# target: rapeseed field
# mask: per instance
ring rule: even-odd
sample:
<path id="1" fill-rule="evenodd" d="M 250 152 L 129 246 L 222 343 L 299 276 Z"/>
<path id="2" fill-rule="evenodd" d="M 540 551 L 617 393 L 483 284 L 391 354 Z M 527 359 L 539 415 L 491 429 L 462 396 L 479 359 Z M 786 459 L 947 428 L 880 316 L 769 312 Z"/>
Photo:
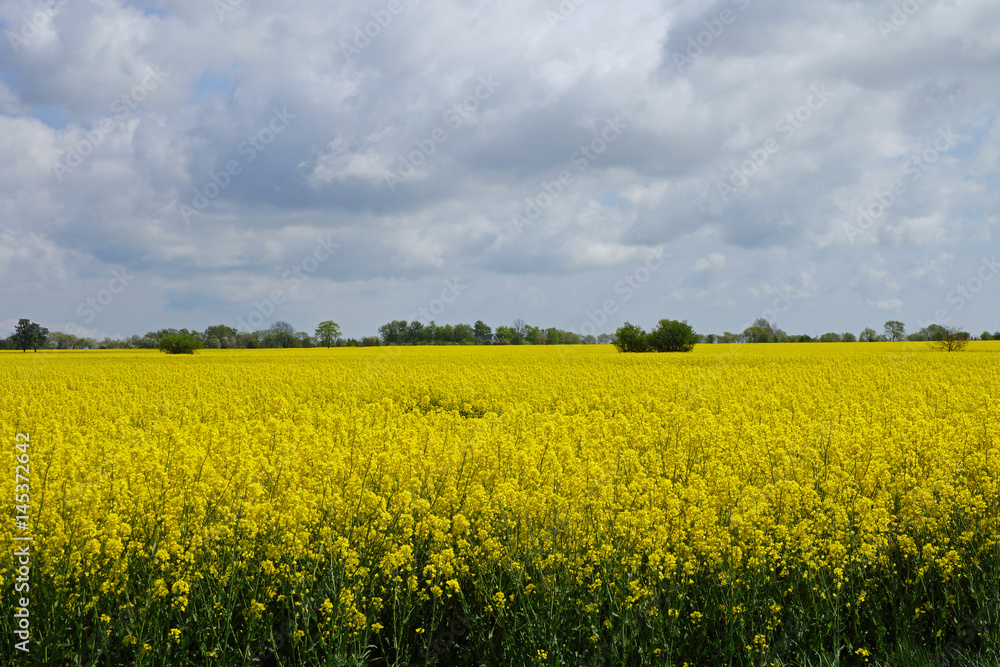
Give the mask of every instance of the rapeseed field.
<path id="1" fill-rule="evenodd" d="M 0 353 L 0 418 L 7 489 L 0 574 L 6 607 L 0 621 L 12 661 L 28 664 L 180 665 L 525 664 L 564 665 L 791 665 L 829 658 L 845 665 L 882 663 L 905 645 L 954 659 L 996 658 L 1000 639 L 1000 343 L 974 342 L 962 353 L 942 353 L 924 343 L 699 345 L 689 354 L 624 355 L 607 346 L 208 350 L 184 358 L 147 351 Z M 21 597 L 30 601 L 30 653 L 14 649 L 22 619 L 14 616 Z M 15 491 L 15 468 L 26 460 L 26 487 Z"/>

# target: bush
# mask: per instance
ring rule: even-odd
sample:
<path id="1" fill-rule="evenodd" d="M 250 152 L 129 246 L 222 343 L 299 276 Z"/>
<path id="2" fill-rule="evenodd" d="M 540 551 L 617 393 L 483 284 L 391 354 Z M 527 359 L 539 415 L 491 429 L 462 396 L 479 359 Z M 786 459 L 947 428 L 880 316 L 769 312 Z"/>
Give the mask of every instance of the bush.
<path id="1" fill-rule="evenodd" d="M 648 335 L 642 328 L 625 322 L 624 325 L 616 330 L 614 344 L 619 352 L 646 352 L 650 350 Z"/>
<path id="2" fill-rule="evenodd" d="M 173 334 L 167 334 L 161 337 L 159 343 L 159 350 L 171 354 L 193 354 L 195 350 L 200 349 L 202 345 L 201 341 L 194 336 L 188 334 L 178 333 Z"/>
<path id="3" fill-rule="evenodd" d="M 688 352 L 699 342 L 699 338 L 690 325 L 685 321 L 664 319 L 659 322 L 657 327 L 647 337 L 648 344 L 655 352 Z"/>

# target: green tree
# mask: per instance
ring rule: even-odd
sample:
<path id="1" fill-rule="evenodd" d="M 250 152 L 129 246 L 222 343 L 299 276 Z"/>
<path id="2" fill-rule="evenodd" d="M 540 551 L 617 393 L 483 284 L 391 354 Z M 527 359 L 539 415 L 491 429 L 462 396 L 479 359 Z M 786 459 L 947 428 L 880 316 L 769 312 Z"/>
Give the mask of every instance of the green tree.
<path id="1" fill-rule="evenodd" d="M 861 342 L 876 342 L 880 340 L 878 333 L 873 329 L 867 326 L 859 335 L 858 340 Z"/>
<path id="2" fill-rule="evenodd" d="M 626 322 L 616 330 L 614 344 L 619 352 L 646 352 L 650 350 L 650 346 L 648 340 L 648 334 L 640 327 Z"/>
<path id="3" fill-rule="evenodd" d="M 772 334 L 769 328 L 766 329 L 760 326 L 755 325 L 745 329 L 742 334 L 742 341 L 749 343 L 766 343 L 771 342 Z"/>
<path id="4" fill-rule="evenodd" d="M 37 353 L 37 348 L 43 346 L 48 336 L 48 329 L 40 326 L 39 324 L 32 322 L 29 319 L 23 318 L 18 321 L 14 334 L 11 336 L 16 346 L 21 348 L 24 353 L 30 347 Z"/>
<path id="5" fill-rule="evenodd" d="M 956 327 L 948 326 L 938 326 L 931 337 L 932 345 L 940 350 L 949 351 L 959 351 L 965 348 L 968 344 L 971 336 L 966 332 L 960 330 Z"/>
<path id="6" fill-rule="evenodd" d="M 408 327 L 408 323 L 403 320 L 396 320 L 388 323 L 379 327 L 378 331 L 384 345 L 400 345 L 404 343 Z"/>
<path id="7" fill-rule="evenodd" d="M 538 326 L 527 326 L 525 337 L 525 342 L 532 345 L 539 345 L 544 344 L 548 341 L 546 335 Z"/>
<path id="8" fill-rule="evenodd" d="M 840 336 L 833 332 L 829 332 L 824 334 L 819 337 L 819 342 L 840 342 L 841 340 Z"/>
<path id="9" fill-rule="evenodd" d="M 161 336 L 158 344 L 159 350 L 171 354 L 193 354 L 195 350 L 200 349 L 202 345 L 201 341 L 196 337 L 188 333 L 173 333 Z"/>
<path id="10" fill-rule="evenodd" d="M 57 349 L 74 349 L 78 344 L 79 339 L 75 335 L 57 331 L 51 333 L 50 337 L 54 342 Z"/>
<path id="11" fill-rule="evenodd" d="M 475 344 L 475 336 L 473 327 L 467 324 L 458 324 L 454 326 L 453 333 L 453 338 L 455 343 L 465 345 Z"/>
<path id="12" fill-rule="evenodd" d="M 335 343 L 341 336 L 341 332 L 338 324 L 332 321 L 327 320 L 322 322 L 316 327 L 315 334 L 320 343 L 328 348 Z"/>
<path id="13" fill-rule="evenodd" d="M 473 327 L 475 336 L 488 336 L 492 334 L 492 330 L 490 326 L 486 325 L 482 320 L 477 320 Z"/>
<path id="14" fill-rule="evenodd" d="M 884 334 L 885 340 L 894 342 L 905 340 L 905 327 L 903 323 L 899 321 L 891 320 L 884 323 Z"/>
<path id="15" fill-rule="evenodd" d="M 699 338 L 690 325 L 686 321 L 679 321 L 667 319 L 661 319 L 656 328 L 652 330 L 648 336 L 648 342 L 651 348 L 658 352 L 688 352 L 699 342 Z"/>
<path id="16" fill-rule="evenodd" d="M 235 339 L 238 333 L 238 330 L 226 325 L 220 324 L 207 327 L 204 331 L 205 337 L 212 337 L 220 339 L 227 338 Z"/>
<path id="17" fill-rule="evenodd" d="M 496 335 L 502 344 L 517 345 L 523 344 L 524 340 L 522 336 L 513 327 L 499 326 L 496 329 Z"/>
<path id="18" fill-rule="evenodd" d="M 853 333 L 849 332 L 844 332 L 846 333 L 841 334 L 841 342 L 857 342 L 857 338 Z"/>

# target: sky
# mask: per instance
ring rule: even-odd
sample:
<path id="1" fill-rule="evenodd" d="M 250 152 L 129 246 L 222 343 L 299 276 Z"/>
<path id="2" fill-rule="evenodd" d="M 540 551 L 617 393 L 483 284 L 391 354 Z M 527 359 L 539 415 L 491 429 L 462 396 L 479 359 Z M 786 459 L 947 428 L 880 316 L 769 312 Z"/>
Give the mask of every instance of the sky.
<path id="1" fill-rule="evenodd" d="M 539 326 L 608 334 L 626 321 L 649 328 L 662 318 L 686 320 L 700 333 L 740 331 L 761 316 L 789 333 L 855 332 L 899 319 L 910 333 L 934 321 L 978 332 L 1000 330 L 997 226 L 1000 216 L 1000 4 L 990 0 L 806 1 L 390 0 L 189 0 L 134 2 L 110 0 L 0 0 L 0 336 L 25 317 L 52 329 L 101 338 L 224 324 L 249 332 L 283 320 L 308 333 L 322 320 L 336 320 L 345 336 L 369 336 L 390 319 Z"/>

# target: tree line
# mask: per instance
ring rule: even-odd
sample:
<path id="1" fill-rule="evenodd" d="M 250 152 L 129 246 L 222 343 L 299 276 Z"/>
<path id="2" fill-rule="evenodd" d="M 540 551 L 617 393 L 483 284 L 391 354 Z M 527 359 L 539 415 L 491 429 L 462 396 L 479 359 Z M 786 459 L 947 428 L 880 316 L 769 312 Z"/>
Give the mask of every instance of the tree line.
<path id="1" fill-rule="evenodd" d="M 23 318 L 12 336 L 0 340 L 0 350 L 55 349 L 159 349 L 188 352 L 201 348 L 216 349 L 304 348 L 319 347 L 362 347 L 388 345 L 459 345 L 584 344 L 611 343 L 613 337 L 609 334 L 583 336 L 563 329 L 532 326 L 519 319 L 510 326 L 498 326 L 494 329 L 480 320 L 474 324 L 438 325 L 433 321 L 428 322 L 396 320 L 379 327 L 378 335 L 359 338 L 343 338 L 338 323 L 328 320 L 320 323 L 312 333 L 298 330 L 288 322 L 278 321 L 266 329 L 246 332 L 221 324 L 208 327 L 202 331 L 183 329 L 166 328 L 124 338 L 106 337 L 102 340 L 57 331 L 51 332 Z"/>
<path id="2" fill-rule="evenodd" d="M 885 322 L 881 333 L 867 326 L 860 334 L 831 332 L 816 336 L 788 334 L 762 317 L 740 333 L 702 334 L 678 330 L 676 320 L 664 320 L 649 334 L 628 323 L 613 334 L 583 335 L 553 327 L 545 328 L 529 325 L 519 318 L 509 326 L 501 325 L 493 328 L 478 319 L 474 324 L 438 325 L 434 322 L 395 320 L 379 326 L 378 335 L 359 338 L 343 338 L 336 322 L 329 320 L 320 323 L 312 333 L 298 330 L 288 322 L 278 321 L 266 329 L 247 332 L 222 324 L 207 327 L 203 331 L 167 328 L 125 338 L 105 338 L 101 341 L 58 331 L 53 332 L 27 319 L 20 319 L 12 336 L 0 339 L 0 350 L 77 349 L 195 349 L 331 347 L 358 347 L 388 345 L 532 345 L 613 344 L 635 351 L 663 348 L 670 335 L 682 335 L 686 343 L 861 342 L 896 341 L 975 340 L 970 334 L 954 327 L 931 324 L 907 335 L 903 322 L 893 320 Z M 1000 340 L 1000 332 L 983 331 L 978 338 L 982 340 Z"/>
<path id="3" fill-rule="evenodd" d="M 497 326 L 495 330 L 480 319 L 475 324 L 437 325 L 432 321 L 427 324 L 417 321 L 407 322 L 403 320 L 392 321 L 379 327 L 379 338 L 384 345 L 473 345 L 477 344 L 530 345 L 594 344 L 611 343 L 614 338 L 609 334 L 595 335 L 582 335 L 553 327 L 545 328 L 529 325 L 523 319 L 516 319 L 511 326 Z"/>
<path id="4" fill-rule="evenodd" d="M 933 323 L 923 327 L 915 332 L 907 334 L 903 322 L 895 320 L 885 321 L 881 333 L 870 327 L 866 327 L 857 335 L 851 332 L 838 333 L 829 332 L 816 337 L 788 334 L 763 318 L 759 318 L 740 333 L 732 333 L 727 331 L 720 335 L 710 334 L 699 336 L 702 343 L 758 343 L 781 342 L 863 342 L 934 341 L 944 337 L 969 340 L 975 340 L 973 336 L 959 328 Z M 979 340 L 1000 340 L 1000 331 L 993 333 L 985 331 L 979 335 Z"/>

